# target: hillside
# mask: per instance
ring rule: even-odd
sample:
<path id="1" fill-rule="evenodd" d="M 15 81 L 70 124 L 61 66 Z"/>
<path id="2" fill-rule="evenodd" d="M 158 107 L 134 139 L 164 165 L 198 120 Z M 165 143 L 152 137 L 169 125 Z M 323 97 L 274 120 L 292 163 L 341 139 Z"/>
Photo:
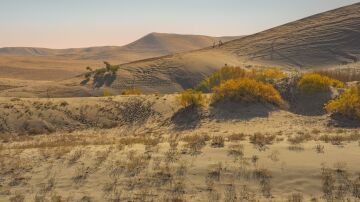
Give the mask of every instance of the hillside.
<path id="1" fill-rule="evenodd" d="M 347 64 L 356 64 L 360 57 L 360 11 L 360 2 L 349 6 L 319 14 L 277 27 L 262 32 L 225 43 L 222 47 L 210 48 L 162 57 L 134 62 L 122 65 L 122 71 L 118 75 L 118 80 L 114 82 L 113 88 L 120 88 L 128 85 L 135 80 L 135 85 L 147 91 L 171 92 L 194 86 L 196 84 L 207 75 L 225 64 L 244 66 L 275 66 L 293 69 L 305 70 L 309 68 L 330 67 Z M 127 82 L 130 77 L 131 82 Z"/>
<path id="2" fill-rule="evenodd" d="M 360 3 L 319 14 L 248 36 L 227 42 L 220 46 L 212 47 L 148 59 L 122 64 L 114 79 L 110 81 L 109 90 L 114 94 L 118 94 L 125 89 L 135 87 L 140 89 L 145 93 L 173 93 L 195 86 L 204 78 L 225 64 L 246 67 L 260 67 L 275 66 L 293 70 L 305 71 L 309 69 L 335 67 L 343 65 L 359 68 L 360 48 Z M 102 95 L 103 89 L 94 88 L 93 82 L 89 82 L 84 85 L 78 85 L 85 79 L 81 76 L 64 81 L 48 84 L 46 88 L 42 85 L 33 85 L 20 88 L 9 89 L 1 92 L 2 96 L 44 97 L 49 89 L 55 89 L 51 97 L 78 96 L 87 96 Z M 169 43 L 179 51 L 180 45 L 174 41 L 180 42 L 178 35 L 166 35 L 153 33 L 127 46 L 127 50 L 143 50 L 143 52 L 150 53 L 146 48 L 164 53 L 164 50 L 171 50 Z M 196 36 L 197 41 L 203 43 L 209 40 L 205 37 Z M 181 42 L 183 48 L 192 46 L 186 43 Z M 79 72 L 84 73 L 83 65 Z M 130 53 L 126 58 L 131 58 Z M 90 57 L 91 53 L 86 55 Z"/>
<path id="3" fill-rule="evenodd" d="M 61 49 L 31 48 L 33 47 L 12 47 L 0 48 L 0 76 L 3 78 L 11 78 L 37 80 L 55 80 L 69 78 L 78 74 L 82 73 L 86 66 L 91 66 L 95 69 L 101 65 L 103 60 L 118 64 L 138 60 L 166 55 L 181 52 L 189 51 L 207 47 L 220 40 L 225 42 L 239 37 L 213 37 L 197 35 L 185 35 L 157 33 L 151 33 L 132 43 L 124 46 L 111 46 L 83 48 Z"/>

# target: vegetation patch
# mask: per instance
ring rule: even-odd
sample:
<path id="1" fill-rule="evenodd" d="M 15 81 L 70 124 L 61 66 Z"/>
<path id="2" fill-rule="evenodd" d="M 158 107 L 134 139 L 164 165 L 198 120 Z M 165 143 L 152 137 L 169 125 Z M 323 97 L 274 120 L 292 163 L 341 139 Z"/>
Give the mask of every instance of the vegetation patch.
<path id="1" fill-rule="evenodd" d="M 196 88 L 198 90 L 204 92 L 210 92 L 214 89 L 213 88 L 218 86 L 223 82 L 230 80 L 245 78 L 250 78 L 255 80 L 264 82 L 269 83 L 273 83 L 278 80 L 286 77 L 286 74 L 279 69 L 275 68 L 253 69 L 249 71 L 239 67 L 227 66 L 225 66 L 211 75 L 200 83 Z"/>
<path id="2" fill-rule="evenodd" d="M 270 84 L 259 81 L 253 79 L 245 78 L 243 79 L 239 79 L 229 80 L 220 84 L 220 86 L 214 88 L 214 93 L 212 97 L 213 102 L 226 101 L 224 100 L 238 101 L 248 103 L 270 103 L 279 106 L 283 105 L 283 101 L 279 92 Z"/>
<path id="3" fill-rule="evenodd" d="M 335 100 L 331 100 L 330 102 L 326 104 L 325 109 L 329 112 L 336 112 L 344 116 L 352 119 L 356 119 L 360 120 L 360 86 L 354 86 L 347 90 Z"/>
<path id="4" fill-rule="evenodd" d="M 190 107 L 200 107 L 204 105 L 206 101 L 206 99 L 202 92 L 197 91 L 190 89 L 188 89 L 177 96 L 177 100 L 180 105 L 185 108 Z"/>
<path id="5" fill-rule="evenodd" d="M 325 76 L 315 73 L 307 73 L 309 74 L 304 74 L 297 84 L 298 89 L 306 93 L 313 93 L 324 92 L 328 91 L 331 87 L 342 88 L 346 87 L 344 83 L 338 80 Z"/>
<path id="6" fill-rule="evenodd" d="M 140 89 L 132 88 L 128 89 L 125 89 L 124 92 L 123 90 L 121 94 L 124 95 L 141 95 L 142 93 Z"/>

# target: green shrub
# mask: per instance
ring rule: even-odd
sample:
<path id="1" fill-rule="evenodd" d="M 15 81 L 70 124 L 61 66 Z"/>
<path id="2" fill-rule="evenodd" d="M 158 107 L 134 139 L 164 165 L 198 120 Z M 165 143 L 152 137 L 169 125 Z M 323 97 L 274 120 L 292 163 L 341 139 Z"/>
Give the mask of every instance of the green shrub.
<path id="1" fill-rule="evenodd" d="M 326 76 L 323 76 L 319 74 L 315 73 L 307 73 L 309 74 L 304 74 L 298 83 L 297 86 L 301 91 L 307 93 L 311 93 L 324 92 L 329 90 L 331 86 L 334 87 L 340 88 L 344 88 L 345 84 L 342 82 L 338 80 L 332 79 Z"/>
<path id="2" fill-rule="evenodd" d="M 325 109 L 329 112 L 337 112 L 347 117 L 360 120 L 360 86 L 355 87 L 355 86 L 347 90 L 335 100 L 331 100 L 330 102 L 326 104 Z"/>
<path id="3" fill-rule="evenodd" d="M 271 103 L 279 106 L 283 104 L 283 101 L 279 92 L 270 84 L 265 83 L 260 81 L 255 81 L 257 80 L 246 78 L 239 79 L 229 80 L 224 82 L 220 84 L 220 86 L 214 88 L 214 93 L 212 97 L 212 101 L 215 102 L 227 100 L 237 101 L 249 103 Z"/>
<path id="4" fill-rule="evenodd" d="M 180 94 L 177 98 L 178 103 L 183 107 L 197 107 L 205 105 L 206 99 L 205 97 L 201 92 L 190 89 L 188 89 Z"/>

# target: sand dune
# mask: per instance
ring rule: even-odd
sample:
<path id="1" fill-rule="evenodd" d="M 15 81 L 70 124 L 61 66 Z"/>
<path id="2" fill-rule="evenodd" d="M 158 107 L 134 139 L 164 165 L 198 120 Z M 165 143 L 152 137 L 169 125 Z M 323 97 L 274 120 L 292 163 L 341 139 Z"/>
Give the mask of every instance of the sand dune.
<path id="1" fill-rule="evenodd" d="M 95 68 L 101 67 L 104 60 L 117 64 L 176 53 L 199 49 L 210 46 L 215 42 L 221 40 L 225 42 L 240 37 L 213 37 L 197 35 L 185 35 L 157 33 L 151 33 L 132 43 L 124 46 L 111 46 L 67 49 L 54 49 L 23 47 L 14 47 L 0 48 L 0 78 L 10 78 L 32 80 L 57 80 L 72 77 L 83 72 L 86 66 L 91 66 Z"/>
<path id="2" fill-rule="evenodd" d="M 126 86 L 126 81 L 129 77 L 123 75 L 130 75 L 131 82 L 137 81 L 137 85 L 146 91 L 150 89 L 154 91 L 167 92 L 191 87 L 213 71 L 220 68 L 225 64 L 243 66 L 274 66 L 292 69 L 305 70 L 309 68 L 331 67 L 341 65 L 357 64 L 360 57 L 360 12 L 360 3 L 356 4 L 319 14 L 252 35 L 228 42 L 221 46 L 167 56 L 134 62 L 122 65 L 127 74 L 120 72 L 118 78 L 113 87 L 118 88 L 122 86 Z M 155 84 L 150 87 L 143 86 L 144 80 L 151 81 Z M 168 86 L 164 89 L 161 84 Z"/>
<path id="3" fill-rule="evenodd" d="M 309 17 L 249 36 L 227 42 L 220 46 L 206 48 L 136 61 L 122 64 L 115 77 L 107 87 L 114 94 L 119 94 L 123 89 L 135 87 L 140 89 L 145 93 L 172 93 L 195 86 L 205 77 L 226 64 L 244 67 L 264 67 L 273 66 L 285 68 L 289 70 L 305 70 L 317 68 L 325 68 L 343 66 L 351 66 L 359 69 L 360 47 L 360 3 L 355 4 Z M 116 58 L 122 56 L 130 60 L 135 59 L 139 52 L 149 54 L 155 53 L 160 55 L 173 50 L 183 51 L 208 44 L 212 40 L 207 37 L 197 36 L 189 36 L 184 38 L 180 35 L 170 35 L 153 33 L 123 48 L 126 54 L 122 54 L 119 48 L 118 53 L 114 47 L 107 47 L 113 49 L 110 55 L 105 54 L 106 51 L 101 52 L 89 49 L 86 58 L 91 60 L 78 60 L 81 55 L 75 54 L 77 59 L 62 61 L 66 66 L 71 67 L 72 73 L 84 73 L 85 63 L 92 64 L 97 62 L 96 58 L 107 57 Z M 63 81 L 52 83 L 51 88 L 57 85 L 53 97 L 71 96 L 101 95 L 102 89 L 95 89 L 91 81 L 82 86 L 83 77 L 77 77 Z M 45 88 L 44 85 L 34 85 L 21 88 L 8 89 L 1 92 L 1 96 L 9 96 L 13 95 L 31 97 L 43 97 L 47 92 L 49 88 Z M 69 75 L 69 69 L 61 69 L 63 75 Z M 87 93 L 76 94 L 80 88 Z M 38 65 L 35 61 L 31 63 L 33 68 Z M 2 71 L 3 75 L 12 70 L 11 69 Z M 26 73 L 27 78 L 36 76 Z M 37 70 L 41 76 L 43 70 Z M 42 68 L 50 69 L 45 64 Z M 76 89 L 71 94 L 71 88 Z M 71 64 L 74 60 L 78 64 Z M 6 64 L 3 69 L 7 68 Z M 18 75 L 14 73 L 10 75 Z"/>

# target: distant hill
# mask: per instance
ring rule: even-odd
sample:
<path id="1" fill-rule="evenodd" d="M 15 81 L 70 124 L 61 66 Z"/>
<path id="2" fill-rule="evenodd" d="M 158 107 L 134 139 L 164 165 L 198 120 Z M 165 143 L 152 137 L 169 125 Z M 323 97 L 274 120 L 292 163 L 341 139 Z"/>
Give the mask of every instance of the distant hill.
<path id="1" fill-rule="evenodd" d="M 132 78 L 130 83 L 137 79 L 138 81 L 138 86 L 148 91 L 173 92 L 192 87 L 207 75 L 220 68 L 225 64 L 243 66 L 274 66 L 292 69 L 304 70 L 309 68 L 332 67 L 340 65 L 359 64 L 360 54 L 360 2 L 352 5 L 329 11 L 280 26 L 256 34 L 230 41 L 219 47 L 211 48 L 211 47 L 199 50 L 156 58 L 138 61 L 122 65 L 123 72 L 119 72 L 118 79 L 115 83 L 114 87 L 126 86 L 126 78 Z"/>
<path id="2" fill-rule="evenodd" d="M 91 66 L 96 69 L 101 66 L 103 60 L 118 64 L 149 58 L 182 52 L 190 51 L 207 47 L 220 40 L 224 42 L 238 38 L 240 37 L 213 37 L 197 35 L 186 35 L 158 33 L 151 33 L 130 44 L 123 46 L 109 46 L 82 48 L 60 49 L 35 48 L 31 47 L 12 47 L 0 48 L 0 77 L 23 79 L 49 80 L 69 78 L 83 72 L 86 66 Z M 52 72 L 57 73 L 51 76 Z M 33 74 L 37 75 L 34 78 Z"/>

